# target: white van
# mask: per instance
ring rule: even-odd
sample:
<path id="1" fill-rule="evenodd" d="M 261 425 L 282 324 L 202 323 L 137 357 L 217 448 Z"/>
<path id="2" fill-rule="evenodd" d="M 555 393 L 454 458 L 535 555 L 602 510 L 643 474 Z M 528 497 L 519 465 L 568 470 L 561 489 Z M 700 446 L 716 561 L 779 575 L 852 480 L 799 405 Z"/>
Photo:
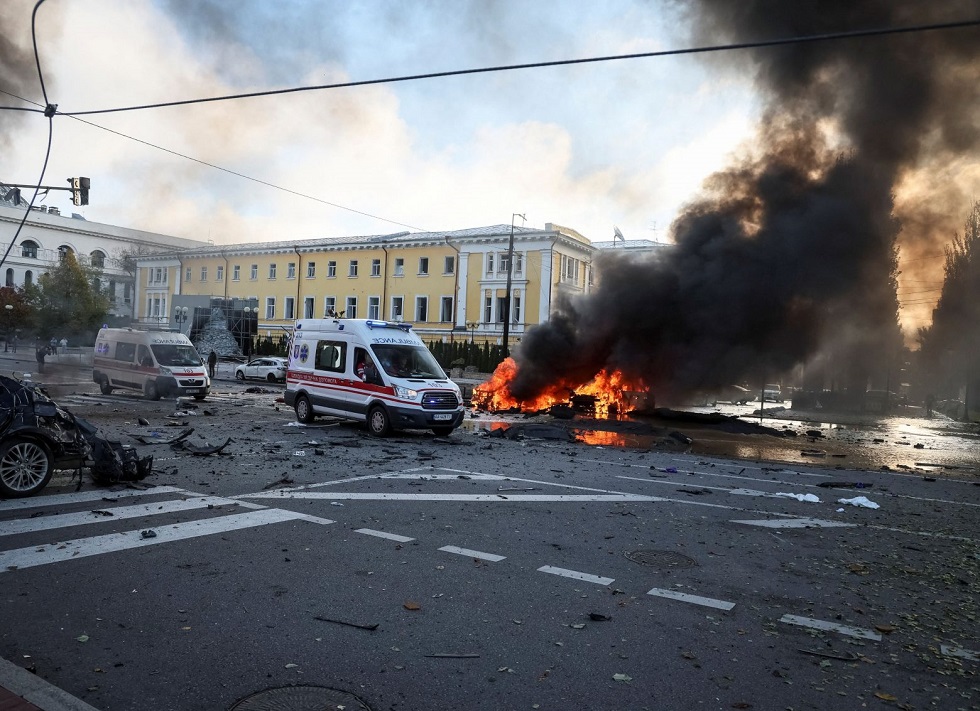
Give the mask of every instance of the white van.
<path id="1" fill-rule="evenodd" d="M 99 384 L 103 394 L 109 394 L 116 388 L 134 389 L 142 392 L 147 399 L 156 400 L 162 397 L 192 396 L 201 401 L 209 394 L 210 382 L 206 367 L 192 343 L 184 334 L 166 331 L 144 331 L 125 328 L 101 328 L 97 338 L 93 360 L 93 381 Z"/>
<path id="2" fill-rule="evenodd" d="M 285 403 L 294 407 L 298 421 L 308 423 L 317 415 L 329 415 L 365 422 L 370 432 L 378 437 L 398 429 L 428 429 L 441 436 L 448 435 L 463 422 L 464 412 L 460 389 L 448 376 L 410 325 L 376 320 L 327 318 L 296 320 L 290 344 Z"/>

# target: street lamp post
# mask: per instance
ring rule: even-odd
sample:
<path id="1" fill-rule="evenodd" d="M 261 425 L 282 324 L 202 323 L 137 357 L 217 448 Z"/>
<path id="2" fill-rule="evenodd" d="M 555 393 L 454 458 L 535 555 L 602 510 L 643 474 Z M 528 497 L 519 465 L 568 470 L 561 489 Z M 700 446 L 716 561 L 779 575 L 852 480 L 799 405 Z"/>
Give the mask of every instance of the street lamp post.
<path id="1" fill-rule="evenodd" d="M 178 331 L 183 331 L 182 324 L 187 323 L 189 311 L 188 307 L 175 307 L 174 314 L 174 319 L 177 324 Z"/>
<path id="2" fill-rule="evenodd" d="M 5 342 L 4 352 L 8 352 L 10 336 L 12 313 L 14 309 L 13 305 L 7 303 L 4 307 L 7 315 L 5 333 Z"/>
<path id="3" fill-rule="evenodd" d="M 467 322 L 466 327 L 471 333 L 470 345 L 473 345 L 474 343 L 475 330 L 478 328 L 479 324 L 476 322 Z"/>
<path id="4" fill-rule="evenodd" d="M 525 215 L 513 212 L 508 247 L 506 286 L 504 299 L 503 330 L 502 338 L 503 346 L 503 354 L 505 358 L 509 355 L 509 325 L 511 318 L 511 297 L 512 281 L 514 246 L 514 232 L 515 228 L 514 223 L 515 218 L 519 216 L 522 220 L 526 220 Z"/>

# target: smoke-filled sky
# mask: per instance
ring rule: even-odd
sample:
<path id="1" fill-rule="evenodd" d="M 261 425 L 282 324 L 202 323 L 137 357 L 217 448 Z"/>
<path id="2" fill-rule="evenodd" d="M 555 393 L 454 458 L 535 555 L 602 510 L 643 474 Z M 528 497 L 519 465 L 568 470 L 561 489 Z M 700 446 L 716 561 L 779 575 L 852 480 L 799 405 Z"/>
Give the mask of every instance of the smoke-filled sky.
<path id="1" fill-rule="evenodd" d="M 848 83 L 832 61 L 813 68 L 783 61 L 782 49 L 630 60 L 443 78 L 56 120 L 46 185 L 65 185 L 66 178 L 84 174 L 92 179 L 91 206 L 73 207 L 67 193 L 53 193 L 45 200 L 65 213 L 78 212 L 91 220 L 223 243 L 458 228 L 509 222 L 514 213 L 526 214 L 528 227 L 553 222 L 574 228 L 593 240 L 609 240 L 616 224 L 628 238 L 673 241 L 670 225 L 700 194 L 704 178 L 761 151 L 759 125 L 771 129 L 781 101 L 803 101 L 786 78 L 812 68 L 811 84 L 842 83 L 841 95 L 825 90 L 809 108 L 835 149 L 852 150 L 857 128 L 841 123 Z M 916 22 L 980 17 L 978 1 L 882 2 L 883 6 L 929 8 L 929 12 L 878 12 L 875 2 L 806 2 L 809 12 L 772 13 L 772 22 L 756 22 L 756 2 L 709 3 L 662 0 L 429 0 L 416 2 L 305 0 L 277 2 L 206 0 L 47 0 L 36 14 L 40 61 L 49 100 L 68 112 L 471 68 L 634 53 Z M 966 136 L 977 112 L 959 113 L 975 96 L 975 82 L 969 97 L 943 93 L 945 123 L 929 122 L 929 135 L 918 135 L 900 95 L 869 118 L 870 134 L 894 124 L 909 125 L 916 155 L 892 170 L 903 224 L 900 290 L 907 326 L 922 323 L 938 293 L 943 244 L 960 225 L 980 182 L 972 139 L 951 140 L 958 132 Z M 0 2 L 0 91 L 0 106 L 29 106 L 43 101 L 30 42 L 33 0 Z M 49 124 L 40 114 L 0 111 L 0 182 L 32 183 L 40 173 Z M 940 44 L 977 36 L 975 31 L 954 30 L 925 42 L 907 41 L 908 55 L 896 74 L 913 68 Z M 947 88 L 965 90 L 971 67 L 951 65 Z M 847 43 L 887 54 L 892 39 L 878 38 Z M 831 55 L 844 44 L 822 46 Z M 874 81 L 852 85 L 867 92 Z"/>

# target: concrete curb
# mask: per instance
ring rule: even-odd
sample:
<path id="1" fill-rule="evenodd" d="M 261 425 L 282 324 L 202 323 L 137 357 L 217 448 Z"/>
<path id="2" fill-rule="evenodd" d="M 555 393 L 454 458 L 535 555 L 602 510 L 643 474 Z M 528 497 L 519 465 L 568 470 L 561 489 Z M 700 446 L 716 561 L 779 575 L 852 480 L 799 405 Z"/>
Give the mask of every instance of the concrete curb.
<path id="1" fill-rule="evenodd" d="M 36 675 L 5 659 L 0 658 L 0 688 L 4 688 L 38 707 L 42 711 L 100 711 L 94 707 L 56 687 Z"/>

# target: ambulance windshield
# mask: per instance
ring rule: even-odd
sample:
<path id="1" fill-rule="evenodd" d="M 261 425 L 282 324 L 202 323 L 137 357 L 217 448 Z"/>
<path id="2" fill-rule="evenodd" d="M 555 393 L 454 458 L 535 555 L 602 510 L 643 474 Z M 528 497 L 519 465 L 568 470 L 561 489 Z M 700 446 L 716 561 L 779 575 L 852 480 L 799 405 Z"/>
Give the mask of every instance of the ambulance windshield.
<path id="1" fill-rule="evenodd" d="M 201 366 L 203 363 L 199 355 L 194 347 L 190 345 L 155 344 L 151 346 L 154 355 L 159 365 L 166 367 L 179 366 Z"/>
<path id="2" fill-rule="evenodd" d="M 446 374 L 428 349 L 422 346 L 413 346 L 388 344 L 380 345 L 375 344 L 372 348 L 381 366 L 390 376 L 404 378 L 431 378 L 446 379 Z"/>

